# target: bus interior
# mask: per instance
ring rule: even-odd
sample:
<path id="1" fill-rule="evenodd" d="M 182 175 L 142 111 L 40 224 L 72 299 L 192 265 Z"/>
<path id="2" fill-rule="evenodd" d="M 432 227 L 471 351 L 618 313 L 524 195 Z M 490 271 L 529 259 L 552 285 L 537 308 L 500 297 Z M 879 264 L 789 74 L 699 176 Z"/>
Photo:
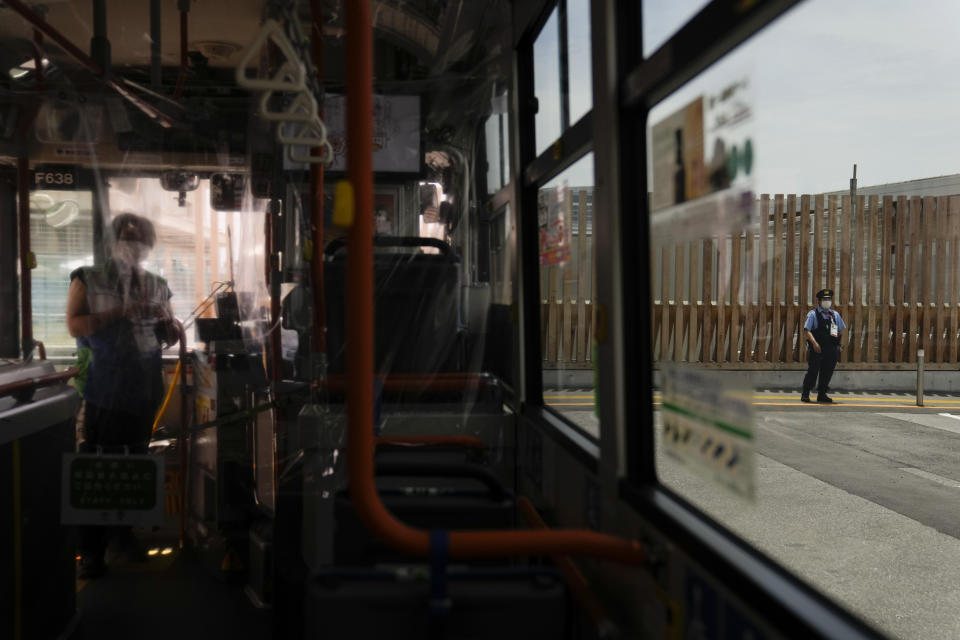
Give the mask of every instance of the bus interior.
<path id="1" fill-rule="evenodd" d="M 645 638 L 696 639 L 957 637 L 956 619 L 885 615 L 896 596 L 876 602 L 829 552 L 831 537 L 794 544 L 791 528 L 814 518 L 817 488 L 762 522 L 752 504 L 777 492 L 764 434 L 740 380 L 752 356 L 738 355 L 740 323 L 750 322 L 756 272 L 730 279 L 745 264 L 783 271 L 750 212 L 775 203 L 751 173 L 752 146 L 707 159 L 749 111 L 745 88 L 738 75 L 701 104 L 682 93 L 710 67 L 813 3 L 821 19 L 831 11 L 816 0 L 720 0 L 678 3 L 626 0 L 3 0 L 0 7 L 0 483 L 0 636 L 15 640 L 69 638 Z M 677 481 L 664 452 L 706 469 L 706 479 Z M 703 423 L 720 433 L 696 454 L 680 450 Z M 816 200 L 776 196 L 776 211 L 812 211 Z M 85 535 L 103 534 L 100 564 L 86 565 Z M 149 440 L 103 437 L 108 422 L 127 434 L 149 425 Z M 670 12 L 682 14 L 655 41 L 651 25 Z M 787 342 L 783 356 L 797 370 L 802 348 Z M 874 535 L 851 530 L 835 534 L 867 546 Z M 817 289 L 800 274 L 798 305 Z M 802 325 L 783 315 L 787 338 Z M 756 374 L 774 376 L 775 355 Z"/>

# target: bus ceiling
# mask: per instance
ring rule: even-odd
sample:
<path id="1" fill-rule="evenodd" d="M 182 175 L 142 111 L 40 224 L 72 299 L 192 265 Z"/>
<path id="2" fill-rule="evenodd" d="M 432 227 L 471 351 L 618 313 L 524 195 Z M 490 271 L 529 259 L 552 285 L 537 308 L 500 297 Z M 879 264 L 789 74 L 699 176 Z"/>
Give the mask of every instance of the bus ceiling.
<path id="1" fill-rule="evenodd" d="M 322 15 L 323 89 L 333 94 L 342 93 L 345 82 L 345 28 L 341 2 L 330 0 L 287 2 L 236 0 L 227 16 L 212 3 L 181 0 L 177 3 L 140 2 L 113 0 L 24 2 L 15 0 L 0 5 L 0 73 L 8 95 L 0 107 L 0 155 L 13 157 L 29 150 L 31 161 L 56 159 L 58 142 L 77 142 L 97 145 L 97 165 L 137 168 L 137 152 L 165 152 L 168 168 L 212 169 L 223 166 L 216 157 L 245 155 L 252 95 L 236 86 L 232 71 L 267 17 L 298 22 L 307 42 L 312 22 L 311 5 L 319 5 Z M 422 123 L 428 139 L 443 143 L 469 135 L 467 129 L 489 113 L 491 96 L 511 74 L 509 0 L 459 1 L 422 0 L 414 1 L 372 0 L 375 34 L 374 73 L 377 92 L 422 96 Z M 309 46 L 297 50 L 301 58 L 309 57 Z M 32 129 L 38 139 L 29 141 L 23 134 Z M 159 46 L 151 46 L 152 36 L 160 38 Z"/>

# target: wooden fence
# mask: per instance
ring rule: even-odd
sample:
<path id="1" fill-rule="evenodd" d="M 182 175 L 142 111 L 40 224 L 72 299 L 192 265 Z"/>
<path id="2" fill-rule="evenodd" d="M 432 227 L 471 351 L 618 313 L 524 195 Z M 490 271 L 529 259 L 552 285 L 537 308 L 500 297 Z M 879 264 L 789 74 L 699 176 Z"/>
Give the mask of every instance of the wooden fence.
<path id="1" fill-rule="evenodd" d="M 655 361 L 685 361 L 726 368 L 803 368 L 806 357 L 802 328 L 807 312 L 816 305 L 815 292 L 822 288 L 835 289 L 834 305 L 848 326 L 840 361 L 849 369 L 909 369 L 915 366 L 918 349 L 924 349 L 928 368 L 953 369 L 958 361 L 958 295 L 960 291 L 960 196 L 919 197 L 859 196 L 851 213 L 850 196 L 764 195 L 760 199 L 760 228 L 751 232 L 707 238 L 651 250 L 651 268 L 653 293 L 651 346 Z"/>
<path id="2" fill-rule="evenodd" d="M 571 260 L 564 266 L 553 265 L 541 267 L 541 345 L 545 369 L 592 369 L 592 349 L 594 318 L 592 297 L 596 287 L 595 262 L 592 237 L 587 228 L 588 192 L 580 189 L 572 195 L 577 198 L 578 214 L 575 227 L 571 231 Z M 565 220 L 573 222 L 573 199 L 566 199 Z"/>

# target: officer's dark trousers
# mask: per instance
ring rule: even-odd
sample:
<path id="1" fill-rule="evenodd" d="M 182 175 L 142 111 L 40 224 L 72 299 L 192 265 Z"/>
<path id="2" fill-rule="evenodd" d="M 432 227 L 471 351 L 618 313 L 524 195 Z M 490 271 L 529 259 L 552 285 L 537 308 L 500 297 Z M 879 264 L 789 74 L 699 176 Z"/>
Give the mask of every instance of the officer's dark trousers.
<path id="1" fill-rule="evenodd" d="M 824 346 L 821 353 L 816 353 L 808 344 L 808 369 L 803 382 L 803 395 L 807 395 L 816 385 L 819 395 L 825 395 L 838 360 L 839 348 L 834 346 Z"/>
<path id="2" fill-rule="evenodd" d="M 104 454 L 120 454 L 126 452 L 132 454 L 146 454 L 152 425 L 149 414 L 141 416 L 103 408 L 87 403 L 84 409 L 83 441 L 78 448 L 81 453 L 96 453 L 99 446 Z M 125 527 L 82 526 L 80 530 L 80 551 L 84 558 L 103 560 L 112 533 L 121 539 L 121 544 L 128 543 L 132 538 L 132 527 Z"/>

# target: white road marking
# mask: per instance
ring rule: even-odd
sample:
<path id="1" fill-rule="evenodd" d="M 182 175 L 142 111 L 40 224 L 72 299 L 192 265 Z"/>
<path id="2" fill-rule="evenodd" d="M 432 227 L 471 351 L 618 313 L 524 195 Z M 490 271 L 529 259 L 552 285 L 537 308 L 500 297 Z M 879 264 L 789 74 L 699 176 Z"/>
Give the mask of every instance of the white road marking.
<path id="1" fill-rule="evenodd" d="M 878 413 L 878 415 L 914 423 L 920 425 L 945 431 L 960 435 L 960 417 L 949 414 L 942 413 L 938 415 L 914 413 Z"/>
<path id="2" fill-rule="evenodd" d="M 907 468 L 900 468 L 899 470 L 935 482 L 939 484 L 953 488 L 960 488 L 960 482 L 952 479 L 915 468 L 905 467 Z"/>

